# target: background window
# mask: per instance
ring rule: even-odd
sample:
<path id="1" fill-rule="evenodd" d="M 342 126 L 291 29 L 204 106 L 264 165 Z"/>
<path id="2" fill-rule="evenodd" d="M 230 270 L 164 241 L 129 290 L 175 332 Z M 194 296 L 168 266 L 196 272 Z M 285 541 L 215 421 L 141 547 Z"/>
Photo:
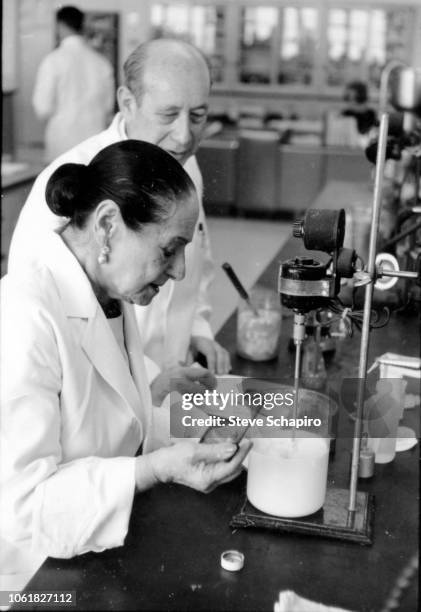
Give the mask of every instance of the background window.
<path id="1" fill-rule="evenodd" d="M 278 23 L 278 9 L 270 7 L 260 7 L 258 8 L 243 8 L 241 19 L 240 60 L 240 70 L 239 81 L 246 83 L 271 83 L 271 70 L 273 51 L 274 37 Z"/>
<path id="2" fill-rule="evenodd" d="M 347 81 L 358 80 L 365 81 L 372 92 L 378 88 L 382 69 L 389 60 L 397 58 L 409 64 L 412 53 L 417 12 L 413 6 L 364 4 L 354 8 L 352 1 L 346 6 L 332 2 L 308 6 L 303 2 L 267 0 L 267 4 L 234 2 L 227 9 L 228 2 L 213 5 L 205 0 L 165 0 L 150 3 L 151 37 L 177 37 L 192 42 L 205 53 L 211 66 L 213 81 L 233 89 L 238 84 L 254 84 L 277 88 L 291 87 L 297 92 L 306 89 L 319 96 L 328 86 L 342 91 Z M 228 31 L 228 12 L 230 27 Z"/>
<path id="3" fill-rule="evenodd" d="M 328 14 L 328 24 L 327 37 L 328 47 L 327 70 L 327 84 L 333 86 L 344 86 L 346 82 L 356 79 L 366 81 L 370 86 L 375 88 L 379 86 L 380 76 L 383 66 L 391 59 L 398 59 L 405 61 L 409 57 L 412 40 L 412 25 L 411 21 L 415 15 L 412 9 L 403 7 L 402 9 L 369 10 L 355 9 L 329 9 Z"/>
<path id="4" fill-rule="evenodd" d="M 313 84 L 315 60 L 317 49 L 317 40 L 318 14 L 316 9 L 306 8 L 302 9 L 289 7 L 282 10 L 282 20 L 280 53 L 278 75 L 278 83 L 282 84 L 287 83 L 298 83 L 306 85 Z"/>
<path id="5" fill-rule="evenodd" d="M 152 38 L 170 37 L 183 39 L 193 44 L 203 51 L 207 58 L 211 67 L 213 82 L 222 82 L 225 77 L 225 67 L 224 8 L 216 6 L 191 6 L 187 4 L 174 5 L 166 4 L 153 4 L 151 11 L 151 18 Z"/>

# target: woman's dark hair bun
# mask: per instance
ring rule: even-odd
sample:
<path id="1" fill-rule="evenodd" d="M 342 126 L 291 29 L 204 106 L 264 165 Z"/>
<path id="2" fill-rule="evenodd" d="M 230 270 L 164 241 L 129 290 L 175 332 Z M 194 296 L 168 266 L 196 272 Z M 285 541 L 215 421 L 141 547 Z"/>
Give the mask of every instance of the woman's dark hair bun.
<path id="1" fill-rule="evenodd" d="M 87 179 L 89 171 L 88 167 L 82 164 L 70 163 L 66 163 L 55 170 L 49 179 L 46 188 L 46 202 L 53 213 L 57 215 L 72 218 L 83 210 L 86 192 L 89 183 Z"/>
<path id="2" fill-rule="evenodd" d="M 153 144 L 136 140 L 124 140 L 109 145 L 97 153 L 87 166 L 73 163 L 68 163 L 55 169 L 46 186 L 46 202 L 52 212 L 59 216 L 68 218 L 74 228 L 83 229 L 92 214 L 100 203 L 108 200 L 113 202 L 119 209 L 125 225 L 133 231 L 139 231 L 145 224 L 162 223 L 172 215 L 176 206 L 180 206 L 196 197 L 194 184 L 182 166 L 167 152 Z"/>

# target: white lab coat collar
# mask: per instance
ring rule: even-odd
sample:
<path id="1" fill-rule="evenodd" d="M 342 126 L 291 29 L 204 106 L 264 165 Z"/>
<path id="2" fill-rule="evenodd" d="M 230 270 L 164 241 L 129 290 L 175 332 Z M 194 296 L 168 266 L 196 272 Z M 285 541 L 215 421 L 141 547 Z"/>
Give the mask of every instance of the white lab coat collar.
<path id="1" fill-rule="evenodd" d="M 86 43 L 84 38 L 80 35 L 74 34 L 75 35 L 70 35 L 66 37 L 61 41 L 60 46 L 61 47 L 69 47 L 77 45 L 85 45 Z"/>
<path id="2" fill-rule="evenodd" d="M 86 318 L 90 318 L 94 317 L 100 307 L 89 280 L 79 263 L 71 251 L 67 247 L 59 234 L 55 232 L 49 232 L 45 237 L 45 241 L 42 249 L 41 260 L 49 269 L 53 275 L 62 301 L 66 316 L 71 317 Z"/>
<path id="3" fill-rule="evenodd" d="M 94 367 L 101 375 L 119 394 L 127 403 L 137 420 L 141 422 L 146 432 L 151 432 L 152 404 L 138 330 L 132 304 L 123 304 L 125 342 L 129 359 L 130 371 L 114 335 L 98 302 L 88 278 L 77 260 L 58 234 L 51 232 L 46 237 L 41 259 L 53 276 L 67 317 L 88 319 L 82 342 L 82 348 Z"/>
<path id="4" fill-rule="evenodd" d="M 112 144 L 124 140 L 128 140 L 125 122 L 124 118 L 121 112 L 117 112 L 108 128 L 102 133 L 106 138 L 106 145 L 104 141 L 103 146 L 107 146 L 108 144 Z"/>

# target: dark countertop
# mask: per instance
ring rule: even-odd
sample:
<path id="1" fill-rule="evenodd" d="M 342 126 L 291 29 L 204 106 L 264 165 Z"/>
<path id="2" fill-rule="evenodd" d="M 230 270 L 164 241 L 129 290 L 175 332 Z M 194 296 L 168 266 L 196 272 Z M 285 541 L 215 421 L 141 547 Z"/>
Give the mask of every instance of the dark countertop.
<path id="1" fill-rule="evenodd" d="M 376 466 L 375 478 L 359 483 L 359 490 L 375 494 L 374 544 L 365 548 L 357 544 L 306 536 L 251 529 L 232 531 L 229 521 L 244 499 L 245 475 L 206 496 L 181 486 L 160 486 L 136 496 L 125 546 L 98 554 L 91 553 L 69 560 L 48 559 L 27 587 L 27 591 L 77 591 L 77 609 L 154 610 L 271 610 L 280 590 L 292 589 L 304 597 L 361 612 L 378 611 L 399 572 L 416 548 L 418 539 L 418 469 L 419 451 L 419 446 L 398 455 L 392 463 Z M 391 348 L 409 355 L 417 355 L 419 340 L 412 332 L 418 324 L 417 319 L 394 316 L 386 334 L 381 329 L 372 340 L 372 352 L 377 355 Z M 329 468 L 329 484 L 347 488 L 353 425 L 346 411 L 341 410 L 336 451 Z M 289 325 L 285 325 L 279 360 L 266 364 L 253 364 L 233 355 L 234 371 L 242 374 L 275 378 L 292 372 L 292 356 L 288 352 Z M 220 553 L 231 548 L 242 550 L 246 560 L 244 569 L 237 574 L 230 574 L 219 567 Z M 329 372 L 336 378 L 350 365 L 354 365 L 358 354 L 359 340 L 357 336 L 352 340 Z M 413 585 L 400 611 L 413 612 L 416 608 L 416 593 Z M 418 430 L 418 409 L 406 411 L 403 423 Z M 232 337 L 232 319 L 222 329 L 219 339 L 223 341 Z"/>
<path id="2" fill-rule="evenodd" d="M 418 523 L 416 507 L 418 450 L 413 450 L 402 454 L 392 463 L 377 469 L 374 481 L 362 487 L 376 493 L 375 540 L 372 547 L 361 547 L 357 544 L 253 529 L 232 531 L 228 524 L 244 496 L 245 475 L 206 496 L 180 486 L 161 486 L 136 497 L 128 535 L 124 547 L 97 554 L 91 553 L 69 560 L 48 560 L 27 587 L 26 591 L 74 590 L 77 595 L 77 610 L 113 609 L 118 610 L 272 610 L 280 590 L 290 589 L 307 598 L 361 612 L 379 610 L 399 572 L 416 548 Z M 219 567 L 220 554 L 227 549 L 239 549 L 245 556 L 245 568 L 237 574 L 228 573 Z M 329 480 L 335 480 L 335 470 L 346 467 L 349 460 L 348 450 L 338 448 Z M 412 612 L 416 610 L 416 594 L 412 588 L 401 611 Z"/>

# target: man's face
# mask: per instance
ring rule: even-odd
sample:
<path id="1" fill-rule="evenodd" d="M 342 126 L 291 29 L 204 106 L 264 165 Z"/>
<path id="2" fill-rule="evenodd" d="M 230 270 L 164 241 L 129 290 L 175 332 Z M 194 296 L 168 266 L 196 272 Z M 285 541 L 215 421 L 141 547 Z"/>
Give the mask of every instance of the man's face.
<path id="1" fill-rule="evenodd" d="M 206 123 L 210 85 L 208 72 L 205 66 L 197 63 L 189 68 L 184 64 L 176 65 L 170 65 L 163 62 L 153 65 L 148 65 L 145 69 L 143 80 L 143 92 L 138 105 L 134 98 L 129 110 L 125 109 L 123 113 L 125 117 L 128 137 L 146 141 L 159 146 L 170 154 L 182 164 L 186 162 L 188 158 L 196 152 Z"/>

